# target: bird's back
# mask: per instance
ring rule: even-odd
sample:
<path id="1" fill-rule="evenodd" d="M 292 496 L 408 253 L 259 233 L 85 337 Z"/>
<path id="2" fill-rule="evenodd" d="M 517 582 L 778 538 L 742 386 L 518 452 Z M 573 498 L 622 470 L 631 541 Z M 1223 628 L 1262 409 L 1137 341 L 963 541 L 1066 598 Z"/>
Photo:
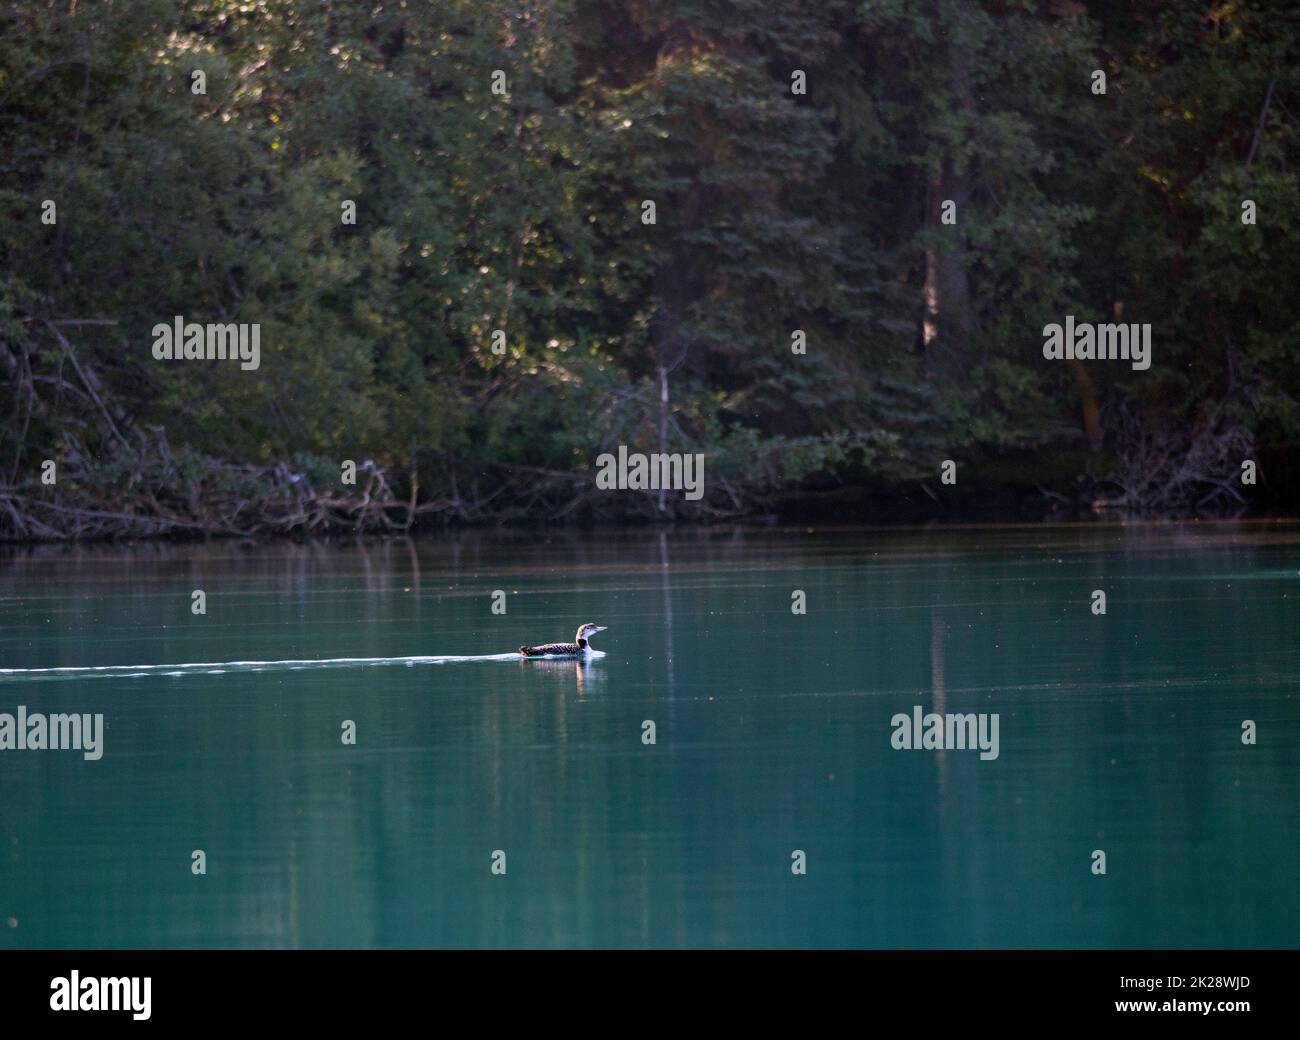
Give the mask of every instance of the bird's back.
<path id="1" fill-rule="evenodd" d="M 578 643 L 550 643 L 536 646 L 521 646 L 519 651 L 522 656 L 562 655 L 578 655 L 584 650 Z"/>

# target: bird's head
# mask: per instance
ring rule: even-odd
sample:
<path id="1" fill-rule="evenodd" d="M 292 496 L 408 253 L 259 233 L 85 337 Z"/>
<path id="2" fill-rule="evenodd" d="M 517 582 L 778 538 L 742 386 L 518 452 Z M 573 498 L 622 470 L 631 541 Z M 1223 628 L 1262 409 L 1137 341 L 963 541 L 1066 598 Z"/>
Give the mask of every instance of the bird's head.
<path id="1" fill-rule="evenodd" d="M 585 623 L 578 628 L 576 635 L 576 641 L 580 645 L 585 646 L 589 644 L 590 639 L 593 635 L 606 630 L 606 626 L 599 626 L 593 623 Z"/>

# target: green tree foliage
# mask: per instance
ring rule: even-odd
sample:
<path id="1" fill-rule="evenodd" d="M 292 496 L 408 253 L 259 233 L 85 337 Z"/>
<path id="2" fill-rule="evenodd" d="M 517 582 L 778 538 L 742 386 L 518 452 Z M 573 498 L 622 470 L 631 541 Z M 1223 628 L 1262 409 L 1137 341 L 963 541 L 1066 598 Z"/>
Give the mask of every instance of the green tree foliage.
<path id="1" fill-rule="evenodd" d="M 711 483 L 695 515 L 739 513 L 842 488 L 905 489 L 960 456 L 964 473 L 1024 489 L 1114 478 L 1137 505 L 1145 460 L 1172 454 L 1200 459 L 1206 488 L 1223 485 L 1232 454 L 1258 446 L 1269 470 L 1293 463 L 1299 430 L 1296 274 L 1300 16 L 1286 4 L 1078 3 L 1062 0 L 835 0 L 805 5 L 756 0 L 475 0 L 357 5 L 286 0 L 108 0 L 96 4 L 19 1 L 0 14 L 0 479 L 11 514 L 22 496 L 54 496 L 68 508 L 148 509 L 169 481 L 216 495 L 191 472 L 207 463 L 227 475 L 223 501 L 256 498 L 257 473 L 278 467 L 277 503 L 296 479 L 320 486 L 344 459 L 374 460 L 397 498 L 441 519 L 600 517 L 691 508 L 681 501 L 591 494 L 594 456 L 616 448 L 706 452 Z M 1152 371 L 1043 361 L 1041 328 L 1071 312 L 1081 320 L 1151 322 L 1156 334 Z M 189 320 L 261 323 L 262 367 L 153 360 L 150 329 L 179 313 Z M 42 459 L 65 459 L 76 479 L 45 490 L 36 479 Z M 42 200 L 57 202 L 58 224 L 40 223 Z M 1257 224 L 1241 223 L 1244 200 L 1256 203 Z"/>

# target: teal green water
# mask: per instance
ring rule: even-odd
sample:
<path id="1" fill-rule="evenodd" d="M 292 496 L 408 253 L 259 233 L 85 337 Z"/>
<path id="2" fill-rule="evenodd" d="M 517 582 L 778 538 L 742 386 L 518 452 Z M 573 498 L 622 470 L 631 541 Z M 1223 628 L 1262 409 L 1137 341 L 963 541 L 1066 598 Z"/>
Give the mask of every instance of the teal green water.
<path id="1" fill-rule="evenodd" d="M 91 762 L 75 751 L 0 750 L 0 947 L 717 947 L 1243 947 L 1300 945 L 1300 644 L 1300 528 L 1276 524 L 897 530 L 635 533 L 345 543 L 40 549 L 0 558 L 0 711 L 104 713 L 104 757 Z M 891 716 L 924 710 L 999 714 L 999 757 L 982 762 L 977 751 L 893 750 Z M 566 639 L 583 620 L 609 626 L 594 642 L 607 655 L 589 663 L 492 660 L 312 666 L 319 659 L 501 654 L 525 642 Z M 102 672 L 24 672 L 71 666 L 134 666 Z M 206 590 L 207 615 L 191 614 L 191 590 Z M 1092 589 L 1107 591 L 1106 616 L 1091 614 Z M 191 873 L 194 849 L 207 853 L 207 875 Z M 342 721 L 356 722 L 356 746 L 341 743 Z M 1242 745 L 1244 719 L 1257 723 L 1257 744 Z M 492 590 L 506 591 L 506 614 L 492 614 Z M 791 613 L 792 591 L 806 593 L 807 614 Z M 506 852 L 506 874 L 490 872 L 493 850 Z M 792 874 L 792 851 L 806 853 L 807 874 Z M 1092 874 L 1093 850 L 1106 852 L 1106 875 Z M 642 743 L 643 720 L 655 721 L 657 743 Z M 229 661 L 309 662 L 253 668 Z M 136 665 L 205 665 L 143 672 Z"/>

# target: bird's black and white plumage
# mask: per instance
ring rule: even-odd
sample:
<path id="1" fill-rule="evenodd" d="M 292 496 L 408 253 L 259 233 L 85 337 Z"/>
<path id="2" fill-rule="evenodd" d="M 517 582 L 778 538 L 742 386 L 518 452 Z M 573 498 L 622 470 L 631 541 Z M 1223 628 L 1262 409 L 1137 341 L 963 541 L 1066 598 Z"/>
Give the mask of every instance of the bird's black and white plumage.
<path id="1" fill-rule="evenodd" d="M 532 646 L 521 646 L 518 652 L 524 657 L 560 656 L 575 657 L 584 656 L 593 650 L 590 644 L 591 636 L 605 630 L 605 626 L 598 626 L 592 623 L 585 623 L 579 627 L 573 643 L 551 643 Z"/>

